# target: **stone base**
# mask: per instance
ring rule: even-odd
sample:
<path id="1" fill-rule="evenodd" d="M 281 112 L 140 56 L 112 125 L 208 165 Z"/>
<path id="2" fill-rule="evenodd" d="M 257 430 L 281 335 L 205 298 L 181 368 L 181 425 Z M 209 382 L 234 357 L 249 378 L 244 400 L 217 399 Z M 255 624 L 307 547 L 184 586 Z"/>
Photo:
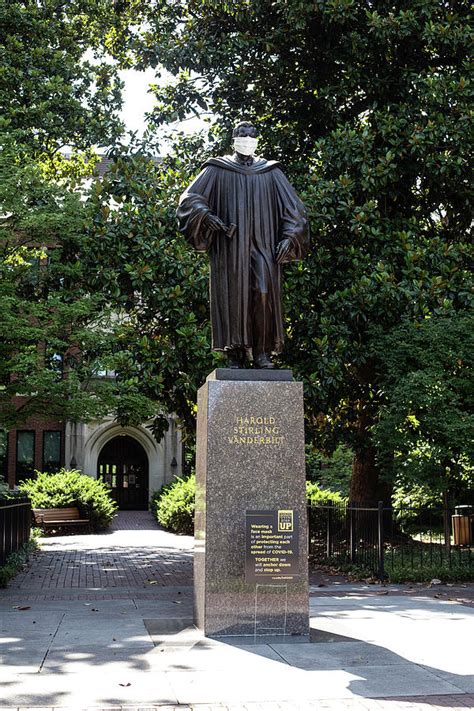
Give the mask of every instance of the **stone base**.
<path id="1" fill-rule="evenodd" d="M 247 635 L 309 635 L 307 542 L 303 410 L 303 389 L 301 383 L 291 381 L 291 371 L 254 371 L 219 369 L 210 375 L 198 395 L 197 476 L 195 529 L 195 607 L 196 623 L 206 636 Z M 288 514 L 295 525 L 292 540 L 292 551 L 281 565 L 289 567 L 264 572 L 257 560 L 268 560 L 266 555 L 250 557 L 249 540 L 246 547 L 246 524 L 254 514 L 245 516 L 250 511 L 272 516 L 284 527 L 284 516 Z M 269 547 L 267 555 L 281 561 Z M 252 372 L 252 380 L 242 378 Z M 260 380 L 253 380 L 254 374 L 260 374 Z"/>

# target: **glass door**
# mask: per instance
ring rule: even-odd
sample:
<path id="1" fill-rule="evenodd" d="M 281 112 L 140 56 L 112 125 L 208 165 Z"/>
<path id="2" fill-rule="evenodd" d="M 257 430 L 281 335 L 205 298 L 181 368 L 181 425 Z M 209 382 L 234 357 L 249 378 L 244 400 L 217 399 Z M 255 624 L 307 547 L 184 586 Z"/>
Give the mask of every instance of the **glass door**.
<path id="1" fill-rule="evenodd" d="M 117 502 L 120 509 L 137 510 L 148 509 L 148 460 L 145 450 L 136 440 L 128 436 L 118 436 L 109 441 L 102 449 L 99 457 L 97 476 L 111 487 L 113 497 Z"/>

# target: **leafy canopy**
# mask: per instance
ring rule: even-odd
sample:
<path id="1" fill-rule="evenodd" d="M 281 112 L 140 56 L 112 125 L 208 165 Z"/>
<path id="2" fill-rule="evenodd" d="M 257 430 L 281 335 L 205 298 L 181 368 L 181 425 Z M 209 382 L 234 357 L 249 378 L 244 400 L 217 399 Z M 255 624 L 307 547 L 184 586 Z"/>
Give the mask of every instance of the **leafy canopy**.
<path id="1" fill-rule="evenodd" d="M 285 300 L 288 340 L 282 361 L 305 381 L 307 425 L 310 438 L 329 452 L 341 441 L 355 449 L 352 499 L 375 499 L 379 464 L 399 442 L 393 429 L 391 445 L 374 434 L 379 419 L 387 406 L 390 387 L 386 350 L 379 345 L 401 324 L 442 323 L 472 309 L 471 244 L 469 237 L 471 186 L 468 161 L 471 151 L 472 87 L 469 74 L 470 18 L 466 3 L 428 0 L 388 3 L 384 0 L 316 0 L 196 1 L 180 2 L 118 0 L 115 4 L 77 0 L 55 10 L 50 2 L 13 4 L 23 19 L 43 21 L 45 12 L 60 37 L 82 37 L 101 62 L 105 80 L 97 83 L 100 108 L 94 112 L 95 122 L 81 121 L 82 100 L 92 88 L 90 70 L 80 61 L 78 83 L 64 81 L 75 101 L 66 100 L 62 124 L 34 119 L 42 88 L 17 113 L 13 102 L 8 120 L 30 140 L 46 146 L 41 127 L 45 124 L 56 145 L 79 126 L 77 145 L 91 145 L 93 133 L 111 136 L 115 129 L 107 122 L 119 100 L 114 65 L 102 64 L 108 51 L 121 67 L 166 69 L 177 77 L 169 86 L 155 85 L 157 104 L 150 117 L 150 130 L 197 112 L 211 112 L 217 119 L 209 135 L 213 153 L 227 150 L 230 125 L 245 114 L 261 126 L 263 154 L 280 159 L 308 206 L 314 238 L 314 250 L 305 262 L 285 269 Z M 207 152 L 196 141 L 187 148 L 179 146 L 176 157 L 158 166 L 134 149 L 115 148 L 112 174 L 91 196 L 92 215 L 84 257 L 88 282 L 87 293 L 101 293 L 102 305 L 120 314 L 112 327 L 122 385 L 135 398 L 153 399 L 178 413 L 189 432 L 193 430 L 195 390 L 218 360 L 208 353 L 209 335 L 205 261 L 188 251 L 176 230 L 173 213 L 178 195 Z M 28 64 L 24 48 L 9 47 L 10 64 L 28 84 Z M 73 58 L 83 57 L 70 44 L 62 50 L 63 64 L 73 76 Z M 120 417 L 126 419 L 134 413 L 136 400 L 124 400 Z M 48 72 L 55 76 L 57 56 L 48 49 Z M 53 47 L 56 41 L 45 27 L 46 47 Z"/>
<path id="2" fill-rule="evenodd" d="M 87 151 L 96 144 L 107 146 L 123 131 L 118 115 L 121 105 L 121 85 L 116 67 L 107 55 L 107 49 L 102 40 L 104 33 L 112 31 L 115 20 L 110 4 L 102 0 L 70 0 L 66 3 L 59 3 L 54 0 L 40 0 L 36 3 L 25 0 L 0 0 L 0 129 L 15 134 L 20 143 L 29 145 L 37 154 L 43 154 L 52 160 L 60 146 L 68 146 L 70 150 Z"/>
<path id="3" fill-rule="evenodd" d="M 380 346 L 386 353 L 384 360 L 386 369 L 384 405 L 381 409 L 375 433 L 381 448 L 394 447 L 396 455 L 394 463 L 397 483 L 408 488 L 416 484 L 433 494 L 447 490 L 469 492 L 474 487 L 474 359 L 474 338 L 471 319 L 462 314 L 445 318 L 428 319 L 418 325 L 404 324 L 381 340 Z"/>
<path id="4" fill-rule="evenodd" d="M 26 422 L 31 415 L 76 422 L 101 417 L 108 413 L 119 415 L 124 408 L 132 412 L 129 421 L 140 422 L 156 413 L 156 406 L 142 394 L 113 379 L 99 377 L 103 371 L 119 368 L 114 327 L 118 319 L 116 309 L 91 287 L 91 273 L 101 268 L 98 264 L 91 265 L 86 255 L 89 248 L 88 228 L 92 219 L 89 203 L 73 188 L 45 177 L 40 163 L 9 135 L 2 135 L 0 155 L 0 298 L 2 305 L 0 312 L 0 427 L 8 429 Z"/>
<path id="5" fill-rule="evenodd" d="M 116 8 L 121 27 L 115 35 L 112 52 L 123 65 L 163 67 L 178 77 L 170 86 L 156 87 L 157 105 L 150 119 L 153 126 L 207 110 L 217 117 L 211 136 L 215 152 L 222 150 L 232 122 L 244 114 L 257 121 L 262 131 L 264 154 L 281 159 L 309 209 L 314 238 L 313 254 L 303 263 L 286 269 L 287 348 L 282 361 L 305 380 L 307 429 L 318 444 L 330 450 L 343 440 L 355 450 L 352 497 L 361 501 L 377 498 L 377 445 L 372 432 L 384 402 L 385 355 L 378 346 L 380 339 L 402 323 L 450 317 L 460 311 L 470 313 L 472 281 L 469 265 L 473 250 L 468 236 L 471 194 L 468 163 L 472 144 L 469 123 L 472 112 L 472 88 L 469 68 L 470 18 L 468 5 L 427 0 L 394 3 L 353 0 L 224 2 L 205 0 L 172 4 L 157 2 L 119 2 Z"/>

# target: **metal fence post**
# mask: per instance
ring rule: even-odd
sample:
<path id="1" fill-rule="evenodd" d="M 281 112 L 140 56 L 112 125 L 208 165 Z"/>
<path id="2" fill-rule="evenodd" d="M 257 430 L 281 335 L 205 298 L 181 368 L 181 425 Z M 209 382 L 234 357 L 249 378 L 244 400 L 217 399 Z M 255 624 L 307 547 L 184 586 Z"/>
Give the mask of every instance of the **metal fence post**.
<path id="1" fill-rule="evenodd" d="M 451 532 L 450 507 L 449 494 L 446 490 L 443 494 L 443 518 L 444 540 L 448 562 L 448 566 L 451 567 Z"/>
<path id="2" fill-rule="evenodd" d="M 350 560 L 352 563 L 356 563 L 357 553 L 356 528 L 355 506 L 357 505 L 355 503 L 351 502 L 348 510 L 349 512 L 350 542 Z"/>
<path id="3" fill-rule="evenodd" d="M 383 501 L 379 501 L 378 504 L 378 576 L 380 580 L 384 580 L 386 576 L 384 566 L 384 506 Z"/>
<path id="4" fill-rule="evenodd" d="M 332 543 L 331 536 L 332 532 L 331 528 L 332 516 L 332 502 L 330 502 L 327 511 L 327 521 L 326 550 L 326 554 L 327 558 L 330 558 L 332 554 Z"/>
<path id="5" fill-rule="evenodd" d="M 11 499 L 9 500 L 0 500 L 0 564 L 3 565 L 10 554 L 20 549 L 22 545 L 28 541 L 30 536 L 31 520 L 31 505 L 29 501 L 18 499 Z"/>
<path id="6" fill-rule="evenodd" d="M 312 555 L 311 554 L 311 505 L 307 504 L 306 510 L 307 514 L 307 532 L 308 552 L 308 556 Z"/>

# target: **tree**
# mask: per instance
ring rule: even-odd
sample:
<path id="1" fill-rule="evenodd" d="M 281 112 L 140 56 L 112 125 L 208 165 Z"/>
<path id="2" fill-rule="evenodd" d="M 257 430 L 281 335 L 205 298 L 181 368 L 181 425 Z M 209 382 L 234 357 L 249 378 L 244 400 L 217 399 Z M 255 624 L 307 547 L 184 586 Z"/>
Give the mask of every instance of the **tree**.
<path id="1" fill-rule="evenodd" d="M 107 146 L 122 132 L 123 126 L 117 117 L 121 105 L 121 83 L 118 78 L 117 69 L 107 56 L 106 48 L 98 40 L 113 27 L 115 16 L 108 2 L 93 0 L 71 0 L 66 3 L 59 3 L 54 0 L 40 0 L 34 3 L 27 0 L 0 0 L 0 53 L 2 68 L 0 75 L 0 129 L 15 133 L 17 140 L 39 154 L 53 159 L 60 147 L 67 145 L 71 151 L 88 151 L 96 144 Z"/>
<path id="2" fill-rule="evenodd" d="M 392 3 L 376 0 L 369 5 L 361 0 L 268 0 L 221 2 L 205 0 L 176 3 L 117 0 L 115 4 L 78 0 L 58 8 L 45 0 L 40 3 L 9 3 L 37 32 L 46 19 L 66 41 L 60 55 L 69 72 L 58 85 L 59 96 L 75 95 L 74 57 L 79 70 L 79 101 L 66 100 L 63 126 L 49 119 L 40 90 L 35 93 L 27 74 L 36 63 L 23 43 L 7 45 L 12 68 L 20 67 L 12 107 L 3 100 L 12 127 L 21 132 L 21 140 L 52 154 L 42 125 L 56 147 L 71 136 L 80 148 L 94 140 L 80 109 L 92 86 L 80 60 L 87 45 L 102 60 L 109 51 L 122 67 L 164 67 L 177 77 L 170 87 L 155 86 L 158 103 L 150 118 L 151 129 L 194 112 L 211 111 L 217 120 L 210 134 L 212 152 L 222 151 L 231 123 L 245 112 L 260 123 L 264 153 L 281 158 L 308 206 L 316 245 L 308 261 L 286 269 L 287 348 L 281 361 L 305 381 L 307 430 L 318 446 L 329 451 L 343 441 L 355 451 L 351 489 L 352 500 L 377 500 L 381 453 L 374 430 L 385 406 L 386 352 L 377 346 L 401 323 L 421 323 L 428 317 L 455 318 L 459 311 L 470 313 L 471 247 L 467 237 L 471 198 L 468 165 L 472 139 L 468 131 L 471 93 L 467 62 L 470 46 L 469 14 L 465 3 L 428 0 Z M 100 306 L 117 314 L 111 330 L 120 346 L 114 356 L 122 389 L 120 419 L 132 416 L 134 398 L 146 398 L 178 412 L 189 430 L 193 430 L 195 389 L 218 360 L 208 352 L 209 335 L 205 262 L 189 254 L 174 225 L 174 203 L 191 170 L 196 172 L 205 147 L 195 142 L 189 152 L 158 166 L 147 158 L 144 148 L 114 149 L 114 170 L 102 186 L 96 185 L 89 202 L 94 214 L 83 254 L 88 294 L 99 293 Z M 102 61 L 104 96 L 90 129 L 109 137 L 106 111 L 118 103 L 114 67 Z M 49 52 L 59 40 L 45 27 L 46 74 L 55 75 L 59 55 Z M 23 101 L 20 78 L 25 81 L 35 101 Z M 384 459 L 390 459 L 389 446 L 384 442 Z M 71 46 L 78 38 L 81 53 Z"/>
<path id="3" fill-rule="evenodd" d="M 123 316 L 113 327 L 119 380 L 155 402 L 159 413 L 176 412 L 188 443 L 192 442 L 195 432 L 196 392 L 209 372 L 220 362 L 219 356 L 210 352 L 210 329 L 208 307 L 208 268 L 206 257 L 197 257 L 188 247 L 178 231 L 175 212 L 179 197 L 189 179 L 189 174 L 197 144 L 193 142 L 182 149 L 179 154 L 160 162 L 147 153 L 147 147 L 143 144 L 134 149 L 118 146 L 113 153 L 110 168 L 102 181 L 94 185 L 89 205 L 94 216 L 88 232 L 88 245 L 85 251 L 85 267 L 90 276 L 90 290 L 100 294 L 105 305 Z M 153 428 L 158 438 L 165 423 L 163 417 L 158 415 Z"/>
<path id="4" fill-rule="evenodd" d="M 125 409 L 130 420 L 140 422 L 155 414 L 155 407 L 143 394 L 137 393 L 126 383 L 99 378 L 100 371 L 118 366 L 113 329 L 118 317 L 101 296 L 90 289 L 84 251 L 87 246 L 87 227 L 91 218 L 88 203 L 81 200 L 80 193 L 43 177 L 42 168 L 25 149 L 9 136 L 2 136 L 0 155 L 0 302 L 0 428 L 8 429 L 23 424 L 32 414 L 74 421 L 85 421 L 109 413 L 118 415 Z"/>
<path id="5" fill-rule="evenodd" d="M 474 486 L 474 378 L 474 337 L 471 320 L 467 315 L 460 313 L 452 316 L 429 318 L 417 324 L 410 323 L 402 324 L 380 340 L 378 346 L 385 354 L 384 400 L 374 432 L 380 453 L 386 448 L 395 449 L 394 472 L 397 483 L 406 489 L 415 485 L 431 493 L 467 496 Z"/>
<path id="6" fill-rule="evenodd" d="M 431 315 L 449 316 L 470 308 L 471 278 L 468 267 L 471 249 L 467 236 L 471 198 L 468 163 L 472 141 L 468 128 L 471 96 L 468 60 L 470 43 L 469 8 L 462 2 L 398 2 L 350 0 L 224 2 L 208 0 L 176 4 L 121 2 L 116 6 L 121 25 L 114 48 L 118 61 L 141 67 L 162 65 L 178 77 L 172 86 L 156 89 L 158 103 L 150 122 L 157 124 L 207 109 L 218 118 L 213 135 L 218 150 L 231 123 L 245 112 L 261 125 L 265 152 L 283 159 L 309 208 L 316 246 L 308 261 L 286 271 L 288 344 L 283 361 L 305 380 L 307 424 L 320 446 L 330 449 L 343 440 L 355 450 L 350 498 L 369 502 L 379 498 L 379 459 L 373 429 L 385 400 L 380 385 L 384 370 L 384 356 L 376 343 L 402 321 L 419 322 Z"/>
<path id="7" fill-rule="evenodd" d="M 76 421 L 126 411 L 130 420 L 142 421 L 156 412 L 152 402 L 125 383 L 97 378 L 98 373 L 116 366 L 112 325 L 118 318 L 99 295 L 89 290 L 84 268 L 84 249 L 87 242 L 86 226 L 92 219 L 86 202 L 81 199 L 81 181 L 90 176 L 96 159 L 95 146 L 113 144 L 124 129 L 117 115 L 121 105 L 121 81 L 102 40 L 117 20 L 109 2 L 77 0 L 61 4 L 48 0 L 36 2 L 0 0 L 0 24 L 2 69 L 0 73 L 0 295 L 2 306 L 0 314 L 0 383 L 1 427 L 9 428 L 26 421 L 33 413 Z M 67 158 L 60 151 L 66 147 L 71 152 Z"/>

